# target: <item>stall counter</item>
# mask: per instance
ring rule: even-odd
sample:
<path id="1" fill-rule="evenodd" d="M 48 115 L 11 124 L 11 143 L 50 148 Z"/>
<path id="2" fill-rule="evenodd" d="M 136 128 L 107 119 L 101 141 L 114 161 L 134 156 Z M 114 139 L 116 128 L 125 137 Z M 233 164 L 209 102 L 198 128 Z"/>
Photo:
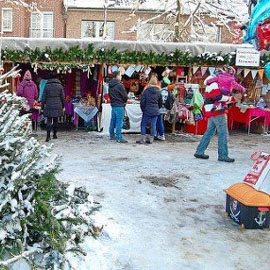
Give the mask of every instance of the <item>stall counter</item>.
<path id="1" fill-rule="evenodd" d="M 128 116 L 129 120 L 129 129 L 123 129 L 122 132 L 125 133 L 140 133 L 140 128 L 142 116 L 142 112 L 140 106 L 140 104 L 127 104 L 125 108 L 126 110 L 126 115 Z M 99 131 L 100 131 L 104 134 L 108 135 L 109 133 L 109 129 L 111 117 L 111 104 L 103 103 L 102 106 L 102 110 L 101 117 L 99 123 Z"/>

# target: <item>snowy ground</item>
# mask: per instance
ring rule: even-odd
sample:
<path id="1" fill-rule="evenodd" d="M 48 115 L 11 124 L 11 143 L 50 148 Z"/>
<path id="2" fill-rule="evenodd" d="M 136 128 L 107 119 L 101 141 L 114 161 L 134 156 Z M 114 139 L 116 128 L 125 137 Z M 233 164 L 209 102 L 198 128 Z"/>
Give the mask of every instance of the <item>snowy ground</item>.
<path id="1" fill-rule="evenodd" d="M 102 204 L 101 213 L 109 218 L 111 228 L 106 228 L 113 233 L 107 237 L 102 237 L 101 242 L 106 248 L 99 254 L 102 265 L 97 263 L 87 270 L 103 270 L 107 269 L 122 270 L 244 270 L 269 270 L 269 252 L 270 230 L 246 230 L 242 231 L 224 214 L 225 206 L 225 196 L 223 189 L 235 182 L 241 181 L 252 163 L 248 157 L 255 151 L 262 150 L 269 151 L 270 137 L 258 135 L 233 134 L 230 139 L 231 156 L 236 158 L 236 163 L 228 164 L 217 161 L 216 155 L 217 149 L 215 138 L 209 149 L 210 158 L 208 161 L 195 159 L 193 155 L 198 139 L 193 137 L 172 136 L 165 142 L 159 142 L 152 145 L 135 145 L 135 135 L 125 136 L 131 142 L 126 145 L 120 145 L 94 133 L 69 132 L 59 134 L 59 138 L 55 143 L 55 152 L 63 154 L 62 171 L 57 178 L 63 181 L 86 186 L 95 199 Z M 89 254 L 95 256 L 95 249 L 101 244 L 92 242 L 89 246 Z"/>

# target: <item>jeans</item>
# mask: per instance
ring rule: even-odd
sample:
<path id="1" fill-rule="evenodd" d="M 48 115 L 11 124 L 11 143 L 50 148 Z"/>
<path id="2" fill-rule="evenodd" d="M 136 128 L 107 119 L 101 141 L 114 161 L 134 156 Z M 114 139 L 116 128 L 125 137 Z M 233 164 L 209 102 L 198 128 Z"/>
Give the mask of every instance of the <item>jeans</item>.
<path id="1" fill-rule="evenodd" d="M 157 122 L 157 135 L 160 136 L 164 136 L 164 114 L 160 114 L 158 117 Z"/>
<path id="2" fill-rule="evenodd" d="M 109 131 L 110 133 L 110 137 L 115 137 L 115 133 L 116 135 L 116 139 L 118 140 L 122 140 L 122 129 L 124 116 L 125 112 L 125 108 L 123 107 L 112 107 L 111 118 L 110 126 Z"/>
<path id="3" fill-rule="evenodd" d="M 151 131 L 150 133 L 153 138 L 156 134 L 156 128 L 158 116 L 150 116 L 143 114 L 141 124 L 141 135 L 146 135 L 146 129 L 147 125 L 151 120 Z"/>
<path id="4" fill-rule="evenodd" d="M 223 115 L 214 116 L 209 118 L 208 121 L 208 125 L 207 130 L 203 136 L 197 148 L 196 153 L 201 155 L 204 154 L 204 153 L 207 148 L 209 144 L 211 139 L 217 129 L 218 139 L 218 157 L 219 159 L 223 159 L 228 157 L 228 133 L 227 122 L 227 118 L 225 114 L 221 114 Z"/>

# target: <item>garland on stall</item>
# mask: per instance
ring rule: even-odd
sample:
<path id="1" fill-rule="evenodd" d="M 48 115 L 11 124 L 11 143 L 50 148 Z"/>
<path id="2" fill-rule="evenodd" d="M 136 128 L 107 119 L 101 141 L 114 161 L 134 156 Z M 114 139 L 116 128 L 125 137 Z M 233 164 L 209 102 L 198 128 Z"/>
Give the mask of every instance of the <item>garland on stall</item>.
<path id="1" fill-rule="evenodd" d="M 52 50 L 51 48 L 41 49 L 37 48 L 33 49 L 27 48 L 24 50 L 11 50 L 7 48 L 2 51 L 2 60 L 18 63 L 31 63 L 37 67 L 49 67 L 67 71 L 73 68 L 78 68 L 87 70 L 87 66 L 90 64 L 136 64 L 151 65 L 172 66 L 176 65 L 179 66 L 202 65 L 234 65 L 235 61 L 235 52 L 227 54 L 206 52 L 197 56 L 193 56 L 189 50 L 185 51 L 176 50 L 168 54 L 163 53 L 159 54 L 154 52 L 128 51 L 120 52 L 115 48 L 107 50 L 103 48 L 96 50 L 94 49 L 93 45 L 89 45 L 86 49 L 81 49 L 78 45 L 67 50 L 60 48 Z"/>

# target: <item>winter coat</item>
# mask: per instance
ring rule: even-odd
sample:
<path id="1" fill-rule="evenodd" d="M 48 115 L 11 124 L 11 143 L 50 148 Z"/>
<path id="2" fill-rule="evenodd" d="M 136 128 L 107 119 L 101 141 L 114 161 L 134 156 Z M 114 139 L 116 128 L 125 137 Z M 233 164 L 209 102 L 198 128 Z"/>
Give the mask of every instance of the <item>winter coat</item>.
<path id="1" fill-rule="evenodd" d="M 234 89 L 243 92 L 247 91 L 246 90 L 245 88 L 236 82 L 235 76 L 226 72 L 223 73 L 216 77 L 210 78 L 212 79 L 207 80 L 207 85 L 208 85 L 214 82 L 218 83 L 219 88 L 222 93 L 226 95 L 230 95 Z"/>
<path id="2" fill-rule="evenodd" d="M 38 98 L 38 90 L 36 84 L 31 80 L 23 80 L 19 85 L 17 91 L 17 95 L 23 97 L 25 97 L 28 101 L 30 108 L 32 109 L 34 105 L 34 101 Z"/>
<path id="3" fill-rule="evenodd" d="M 146 89 L 143 93 L 141 99 L 140 106 L 143 113 L 144 114 L 150 116 L 157 116 L 160 114 L 159 110 L 162 106 L 162 97 L 160 93 L 160 89 L 158 87 L 152 86 L 150 86 L 146 88 Z"/>
<path id="4" fill-rule="evenodd" d="M 127 92 L 124 87 L 122 83 L 118 80 L 114 78 L 115 79 L 110 80 L 109 85 L 109 93 L 111 105 L 113 107 L 125 107 L 126 103 L 128 99 Z"/>
<path id="5" fill-rule="evenodd" d="M 44 116 L 47 117 L 59 117 L 63 115 L 63 109 L 65 105 L 64 98 L 64 94 L 63 87 L 58 79 L 49 79 L 46 84 L 42 98 L 42 104 L 44 107 Z"/>
<path id="6" fill-rule="evenodd" d="M 205 115 L 206 117 L 210 117 L 219 115 L 227 113 L 227 104 L 236 101 L 233 99 L 235 98 L 230 96 L 230 94 L 225 94 L 220 90 L 219 85 L 214 79 L 218 77 L 208 76 L 204 82 L 206 86 L 204 97 L 205 99 L 204 112 L 205 110 Z M 210 80 L 213 83 L 209 83 Z"/>

